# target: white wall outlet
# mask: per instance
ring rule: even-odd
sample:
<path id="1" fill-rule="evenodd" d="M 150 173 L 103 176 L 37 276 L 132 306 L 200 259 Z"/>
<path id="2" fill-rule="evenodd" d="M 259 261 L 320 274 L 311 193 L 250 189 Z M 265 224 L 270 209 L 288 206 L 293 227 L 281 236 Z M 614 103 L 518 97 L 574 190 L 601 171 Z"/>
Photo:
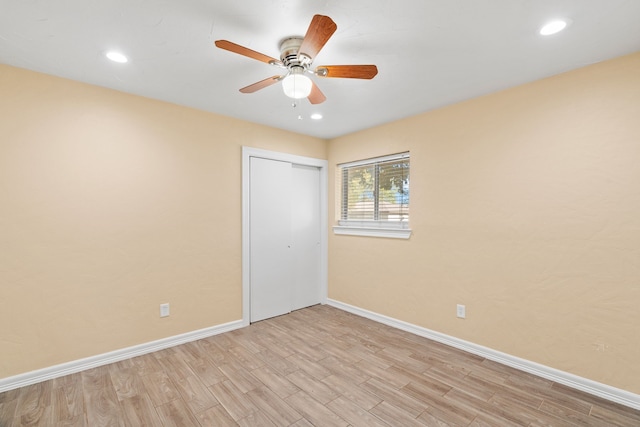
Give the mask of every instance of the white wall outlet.
<path id="1" fill-rule="evenodd" d="M 466 318 L 466 309 L 465 305 L 459 304 L 457 304 L 457 306 L 456 313 L 458 318 Z"/>
<path id="2" fill-rule="evenodd" d="M 160 304 L 160 317 L 166 317 L 170 315 L 170 307 L 169 303 L 164 303 L 166 304 Z"/>

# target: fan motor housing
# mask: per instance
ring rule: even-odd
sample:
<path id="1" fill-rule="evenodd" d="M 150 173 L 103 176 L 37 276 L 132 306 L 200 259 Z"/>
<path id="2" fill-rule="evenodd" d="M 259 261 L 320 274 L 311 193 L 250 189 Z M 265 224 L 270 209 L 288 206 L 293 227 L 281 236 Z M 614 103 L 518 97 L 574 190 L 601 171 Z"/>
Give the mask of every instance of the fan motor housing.
<path id="1" fill-rule="evenodd" d="M 303 41 L 303 37 L 294 36 L 283 39 L 280 43 L 280 58 L 284 66 L 288 68 L 297 67 L 301 67 L 307 69 L 313 60 L 305 55 L 298 55 L 300 47 Z"/>

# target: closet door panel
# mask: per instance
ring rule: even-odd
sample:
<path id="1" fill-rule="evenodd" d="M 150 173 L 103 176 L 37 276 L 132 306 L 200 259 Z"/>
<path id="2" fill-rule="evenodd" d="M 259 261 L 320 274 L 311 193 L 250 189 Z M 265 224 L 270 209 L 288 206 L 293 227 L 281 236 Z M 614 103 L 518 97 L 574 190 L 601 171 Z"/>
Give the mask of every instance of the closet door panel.
<path id="1" fill-rule="evenodd" d="M 290 163 L 251 157 L 250 162 L 250 255 L 251 259 L 250 274 L 251 288 L 250 292 L 251 310 L 251 322 L 289 313 L 292 307 L 293 261 L 291 246 L 292 198 L 292 167 Z"/>

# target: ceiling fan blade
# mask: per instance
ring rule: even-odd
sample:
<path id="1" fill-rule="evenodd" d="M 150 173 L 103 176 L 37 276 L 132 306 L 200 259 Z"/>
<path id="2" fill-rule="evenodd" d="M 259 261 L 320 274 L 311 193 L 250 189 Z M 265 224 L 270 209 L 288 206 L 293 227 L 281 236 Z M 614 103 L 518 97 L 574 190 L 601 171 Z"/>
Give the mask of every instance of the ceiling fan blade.
<path id="1" fill-rule="evenodd" d="M 321 77 L 340 78 L 371 79 L 377 75 L 378 71 L 377 67 L 374 65 L 324 65 L 316 68 L 316 74 Z"/>
<path id="2" fill-rule="evenodd" d="M 325 101 L 326 100 L 326 96 L 325 96 L 314 82 L 312 82 L 312 88 L 311 92 L 308 97 L 308 101 L 309 100 L 311 104 L 319 104 Z"/>
<path id="3" fill-rule="evenodd" d="M 270 64 L 275 63 L 279 65 L 280 61 L 276 59 L 263 54 L 242 46 L 226 40 L 216 40 L 215 45 L 219 48 L 224 49 L 254 59 Z"/>
<path id="4" fill-rule="evenodd" d="M 253 93 L 259 90 L 274 84 L 281 80 L 281 76 L 273 76 L 270 77 L 240 89 L 240 92 L 245 93 Z"/>
<path id="5" fill-rule="evenodd" d="M 298 56 L 305 56 L 312 60 L 322 48 L 337 29 L 337 25 L 335 23 L 330 17 L 321 15 L 315 15 L 312 20 L 298 52 Z"/>

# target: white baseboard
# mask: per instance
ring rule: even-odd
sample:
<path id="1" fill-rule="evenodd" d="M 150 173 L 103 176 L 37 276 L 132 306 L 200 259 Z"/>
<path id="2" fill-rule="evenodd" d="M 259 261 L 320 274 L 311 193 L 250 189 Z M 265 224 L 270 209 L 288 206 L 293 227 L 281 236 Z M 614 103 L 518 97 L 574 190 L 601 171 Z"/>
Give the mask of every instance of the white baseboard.
<path id="1" fill-rule="evenodd" d="M 520 358 L 425 328 L 363 309 L 328 298 L 327 304 L 342 310 L 415 334 L 485 358 L 550 380 L 593 395 L 614 402 L 636 409 L 640 409 L 640 395 L 636 394 L 553 368 Z"/>
<path id="2" fill-rule="evenodd" d="M 241 320 L 231 322 L 182 334 L 142 344 L 94 356 L 25 373 L 10 377 L 0 379 L 0 393 L 7 391 L 78 372 L 146 354 L 208 337 L 241 328 L 243 324 Z"/>

